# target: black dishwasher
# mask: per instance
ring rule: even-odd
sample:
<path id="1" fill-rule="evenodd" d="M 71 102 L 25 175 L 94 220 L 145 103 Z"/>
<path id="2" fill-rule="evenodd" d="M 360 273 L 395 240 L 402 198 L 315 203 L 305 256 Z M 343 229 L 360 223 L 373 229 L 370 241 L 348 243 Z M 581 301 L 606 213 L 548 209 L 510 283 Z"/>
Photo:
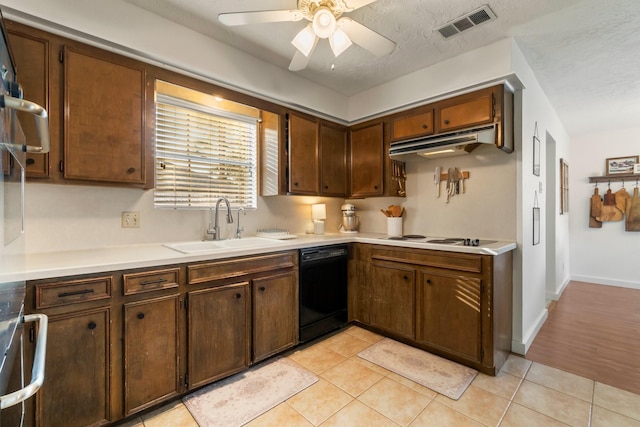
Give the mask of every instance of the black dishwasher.
<path id="1" fill-rule="evenodd" d="M 347 279 L 348 245 L 333 245 L 300 249 L 299 298 L 300 342 L 308 341 L 340 327 L 347 323 Z"/>

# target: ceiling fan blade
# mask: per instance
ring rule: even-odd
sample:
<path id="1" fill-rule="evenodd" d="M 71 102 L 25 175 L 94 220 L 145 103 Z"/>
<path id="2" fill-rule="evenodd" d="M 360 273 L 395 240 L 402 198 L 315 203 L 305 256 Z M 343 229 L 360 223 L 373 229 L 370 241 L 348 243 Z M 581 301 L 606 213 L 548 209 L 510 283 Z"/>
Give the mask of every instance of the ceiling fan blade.
<path id="1" fill-rule="evenodd" d="M 229 26 L 235 26 L 260 23 L 280 22 L 289 21 L 299 21 L 303 19 L 303 14 L 297 9 L 292 10 L 281 10 L 259 11 L 224 13 L 218 14 L 218 20 L 223 24 Z"/>
<path id="2" fill-rule="evenodd" d="M 349 37 L 354 42 L 377 56 L 383 56 L 391 53 L 394 49 L 396 45 L 394 42 L 365 26 L 347 17 L 343 17 L 338 20 L 338 28 L 341 28 Z"/>
<path id="3" fill-rule="evenodd" d="M 367 5 L 376 1 L 377 0 L 340 0 L 338 3 L 340 4 L 340 8 L 345 12 L 350 12 L 357 9 Z"/>
<path id="4" fill-rule="evenodd" d="M 303 53 L 296 49 L 296 51 L 288 68 L 291 71 L 298 71 L 302 70 L 306 68 L 310 60 L 310 58 L 314 51 L 317 44 L 317 36 L 313 46 L 308 56 L 305 56 Z"/>

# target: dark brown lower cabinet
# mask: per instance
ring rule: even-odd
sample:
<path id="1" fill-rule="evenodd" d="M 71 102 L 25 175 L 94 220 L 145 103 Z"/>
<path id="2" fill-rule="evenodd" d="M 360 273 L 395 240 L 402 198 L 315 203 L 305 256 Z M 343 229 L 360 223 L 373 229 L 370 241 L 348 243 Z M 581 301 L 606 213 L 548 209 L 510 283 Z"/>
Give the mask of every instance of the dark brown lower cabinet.
<path id="1" fill-rule="evenodd" d="M 149 299 L 124 304 L 124 332 L 125 416 L 135 412 L 178 394 L 180 390 L 178 362 L 179 352 L 179 294 Z"/>
<path id="2" fill-rule="evenodd" d="M 292 347 L 298 342 L 298 288 L 297 275 L 295 270 L 283 273 L 253 279 L 253 361 L 257 362 L 288 348 Z"/>
<path id="3" fill-rule="evenodd" d="M 197 387 L 242 370 L 249 366 L 250 308 L 249 283 L 247 281 L 195 291 L 188 292 L 188 376 L 189 388 Z"/>
<path id="4" fill-rule="evenodd" d="M 45 369 L 45 382 L 36 396 L 37 418 L 37 426 L 57 426 L 74 427 L 107 424 L 110 420 L 109 382 L 110 362 L 110 307 L 94 309 L 49 316 L 47 355 Z"/>
<path id="5" fill-rule="evenodd" d="M 284 251 L 275 253 L 202 262 L 28 281 L 25 302 L 25 313 L 43 313 L 50 317 L 44 385 L 35 398 L 27 400 L 24 418 L 24 427 L 81 427 L 109 425 L 187 393 L 191 390 L 247 369 L 250 365 L 296 345 L 298 341 L 298 251 Z M 34 345 L 30 340 L 32 326 L 26 326 L 22 337 L 25 342 L 25 364 L 27 371 L 32 367 Z M 3 410 L 0 416 L 2 426 L 20 425 L 21 411 L 15 407 Z M 20 370 L 16 365 L 9 386 L 13 390 L 20 388 Z"/>
<path id="6" fill-rule="evenodd" d="M 351 319 L 378 332 L 474 368 L 494 376 L 508 357 L 511 347 L 512 297 L 512 252 L 497 255 L 471 254 L 356 243 L 352 249 L 353 255 L 350 259 L 350 308 L 354 309 Z"/>
<path id="7" fill-rule="evenodd" d="M 370 324 L 384 330 L 415 340 L 415 268 L 401 264 L 383 263 L 371 263 Z"/>
<path id="8" fill-rule="evenodd" d="M 481 339 L 482 333 L 481 324 L 481 279 L 448 272 L 436 273 L 432 272 L 426 273 L 422 271 L 417 289 L 417 332 L 416 341 L 481 362 Z"/>

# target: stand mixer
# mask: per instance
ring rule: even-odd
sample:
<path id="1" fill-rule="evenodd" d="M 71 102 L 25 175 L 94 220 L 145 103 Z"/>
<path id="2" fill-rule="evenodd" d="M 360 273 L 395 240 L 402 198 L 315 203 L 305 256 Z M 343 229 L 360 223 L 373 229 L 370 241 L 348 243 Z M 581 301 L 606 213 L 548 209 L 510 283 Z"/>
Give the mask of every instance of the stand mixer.
<path id="1" fill-rule="evenodd" d="M 352 204 L 344 204 L 341 206 L 342 216 L 342 222 L 338 230 L 342 233 L 358 233 L 359 219 L 355 212 L 355 206 Z"/>

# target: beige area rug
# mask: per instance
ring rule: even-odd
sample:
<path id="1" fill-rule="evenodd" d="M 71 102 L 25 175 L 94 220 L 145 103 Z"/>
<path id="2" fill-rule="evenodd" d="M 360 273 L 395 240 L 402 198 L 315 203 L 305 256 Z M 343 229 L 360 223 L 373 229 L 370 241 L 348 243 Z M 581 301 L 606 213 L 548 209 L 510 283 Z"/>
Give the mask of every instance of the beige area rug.
<path id="1" fill-rule="evenodd" d="M 274 361 L 258 365 L 248 370 L 205 387 L 183 398 L 184 403 L 200 427 L 230 427 L 241 426 L 262 414 L 318 381 L 315 375 L 286 358 L 282 358 Z"/>
<path id="2" fill-rule="evenodd" d="M 358 356 L 435 391 L 457 401 L 478 373 L 477 371 L 419 349 L 385 338 L 367 349 L 359 353 Z"/>

